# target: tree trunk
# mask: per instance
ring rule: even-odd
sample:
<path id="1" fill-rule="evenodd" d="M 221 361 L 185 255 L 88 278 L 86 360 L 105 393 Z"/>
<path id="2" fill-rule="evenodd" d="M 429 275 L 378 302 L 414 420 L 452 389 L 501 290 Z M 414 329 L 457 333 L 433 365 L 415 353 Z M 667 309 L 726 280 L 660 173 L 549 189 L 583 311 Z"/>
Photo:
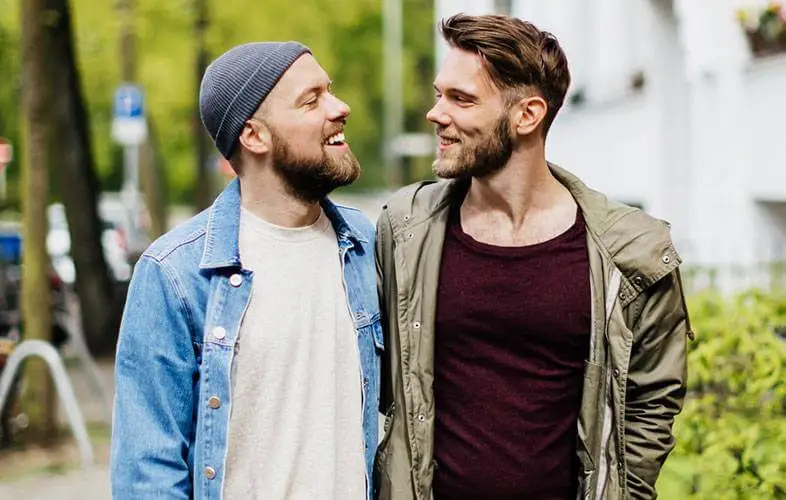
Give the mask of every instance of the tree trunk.
<path id="1" fill-rule="evenodd" d="M 23 0 L 22 5 L 22 129 L 24 156 L 22 171 L 23 192 L 22 201 L 23 238 L 24 244 L 22 274 L 22 298 L 21 305 L 24 339 L 51 339 L 51 305 L 50 286 L 47 272 L 49 265 L 46 249 L 46 234 L 47 230 L 46 209 L 48 195 L 47 162 L 49 117 L 50 104 L 52 93 L 47 56 L 49 45 L 46 33 L 49 14 L 46 8 L 46 0 Z M 29 417 L 28 435 L 46 445 L 53 444 L 56 431 L 53 384 L 46 365 L 40 358 L 32 358 L 26 362 L 24 374 L 27 389 L 23 393 L 22 407 Z"/>
<path id="2" fill-rule="evenodd" d="M 51 86 L 56 90 L 52 104 L 52 124 L 56 133 L 52 136 L 54 148 L 58 155 L 56 159 L 59 185 L 65 187 L 61 193 L 68 221 L 71 240 L 71 252 L 77 273 L 76 290 L 80 301 L 82 322 L 87 342 L 94 354 L 99 355 L 111 353 L 114 349 L 120 314 L 120 302 L 111 281 L 101 244 L 102 230 L 96 204 L 99 185 L 94 166 L 90 140 L 88 120 L 74 53 L 71 18 L 68 0 L 47 0 L 50 21 L 47 27 L 52 42 L 49 56 L 47 60 L 52 75 Z"/>
<path id="3" fill-rule="evenodd" d="M 197 154 L 197 174 L 195 194 L 195 206 L 198 212 L 203 210 L 211 205 L 214 195 L 212 181 L 213 177 L 212 172 L 208 164 L 210 152 L 208 137 L 200 119 L 199 106 L 199 89 L 201 80 L 208 63 L 208 57 L 205 39 L 205 33 L 209 24 L 207 5 L 205 0 L 194 0 L 195 12 L 195 22 L 194 26 L 195 42 L 197 49 L 195 61 L 195 82 L 196 86 L 195 101 L 195 112 L 193 116 L 193 131 Z"/>

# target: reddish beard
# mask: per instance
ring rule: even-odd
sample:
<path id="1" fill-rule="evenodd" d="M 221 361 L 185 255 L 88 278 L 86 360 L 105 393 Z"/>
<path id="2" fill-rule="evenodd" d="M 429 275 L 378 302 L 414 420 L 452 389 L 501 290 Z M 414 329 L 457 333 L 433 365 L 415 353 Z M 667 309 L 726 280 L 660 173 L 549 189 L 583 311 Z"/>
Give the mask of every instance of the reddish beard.
<path id="1" fill-rule="evenodd" d="M 350 149 L 338 157 L 330 156 L 322 146 L 322 155 L 310 157 L 298 155 L 286 140 L 272 128 L 268 124 L 273 144 L 273 168 L 286 183 L 292 195 L 307 202 L 315 202 L 321 200 L 336 188 L 352 183 L 359 177 L 360 167 L 357 159 Z"/>

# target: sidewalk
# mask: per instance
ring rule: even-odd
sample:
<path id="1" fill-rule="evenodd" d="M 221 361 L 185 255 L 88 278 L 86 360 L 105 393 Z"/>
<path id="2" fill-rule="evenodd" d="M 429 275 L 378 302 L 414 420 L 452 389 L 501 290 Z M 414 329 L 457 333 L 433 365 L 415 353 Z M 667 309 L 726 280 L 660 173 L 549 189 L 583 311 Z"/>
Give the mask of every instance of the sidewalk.
<path id="1" fill-rule="evenodd" d="M 111 500 L 111 495 L 108 480 L 108 470 L 105 464 L 93 468 L 88 471 L 76 470 L 60 475 L 49 475 L 37 476 L 16 480 L 9 483 L 0 482 L 0 499 L 39 500 Z"/>
<path id="2" fill-rule="evenodd" d="M 0 499 L 39 500 L 111 500 L 108 474 L 109 434 L 108 410 L 91 386 L 84 372 L 75 361 L 68 369 L 76 396 L 89 427 L 95 460 L 95 465 L 88 470 L 82 470 L 76 442 L 69 430 L 61 447 L 53 452 L 38 450 L 0 452 Z M 98 364 L 102 384 L 111 405 L 113 379 L 113 366 L 111 361 L 103 361 Z M 64 429 L 69 429 L 65 416 L 61 414 L 59 418 Z"/>

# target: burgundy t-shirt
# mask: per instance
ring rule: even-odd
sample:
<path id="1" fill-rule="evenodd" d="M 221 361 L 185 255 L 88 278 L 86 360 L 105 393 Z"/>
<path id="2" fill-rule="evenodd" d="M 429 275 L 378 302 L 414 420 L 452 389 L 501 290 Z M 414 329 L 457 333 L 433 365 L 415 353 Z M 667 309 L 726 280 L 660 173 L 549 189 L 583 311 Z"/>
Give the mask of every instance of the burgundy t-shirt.
<path id="1" fill-rule="evenodd" d="M 434 494 L 436 500 L 475 499 L 491 500 L 524 499 L 575 499 L 579 466 L 576 454 L 577 420 L 582 396 L 584 361 L 588 357 L 591 322 L 591 304 L 586 231 L 580 209 L 573 227 L 547 242 L 521 247 L 499 247 L 478 242 L 462 231 L 457 208 L 453 208 L 444 244 L 437 300 L 434 385 L 436 409 Z"/>

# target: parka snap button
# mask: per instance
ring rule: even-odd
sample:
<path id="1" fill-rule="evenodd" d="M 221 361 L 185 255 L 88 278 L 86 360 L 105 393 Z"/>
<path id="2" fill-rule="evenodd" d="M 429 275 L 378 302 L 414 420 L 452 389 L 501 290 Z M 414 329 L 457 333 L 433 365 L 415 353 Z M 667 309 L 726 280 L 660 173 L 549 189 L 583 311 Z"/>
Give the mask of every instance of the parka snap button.
<path id="1" fill-rule="evenodd" d="M 620 374 L 620 370 L 616 368 L 613 371 L 614 376 L 615 378 L 619 378 Z"/>
<path id="2" fill-rule="evenodd" d="M 409 221 L 410 217 L 409 215 L 405 215 L 403 219 L 405 220 L 403 221 Z"/>
<path id="3" fill-rule="evenodd" d="M 418 421 L 422 423 L 423 422 L 425 421 L 425 416 L 423 414 L 419 414 L 417 417 Z"/>
<path id="4" fill-rule="evenodd" d="M 413 326 L 414 329 L 419 329 L 421 327 L 421 323 L 419 321 L 415 321 L 412 326 Z"/>
<path id="5" fill-rule="evenodd" d="M 216 473 L 215 469 L 209 466 L 204 468 L 204 473 L 205 477 L 210 480 L 214 479 L 216 475 Z"/>
<path id="6" fill-rule="evenodd" d="M 223 340 L 226 336 L 226 331 L 223 327 L 219 326 L 213 329 L 212 332 L 213 337 L 219 340 Z"/>
<path id="7" fill-rule="evenodd" d="M 407 234 L 407 238 L 410 239 L 412 239 L 414 237 L 414 233 L 411 232 Z"/>
<path id="8" fill-rule="evenodd" d="M 234 274 L 229 278 L 230 285 L 237 288 L 241 285 L 243 279 L 241 275 L 239 274 Z"/>
<path id="9" fill-rule="evenodd" d="M 639 286 L 641 286 L 643 282 L 643 278 L 640 276 L 636 276 L 634 279 L 634 283 Z"/>
<path id="10" fill-rule="evenodd" d="M 669 255 L 664 255 L 662 258 L 662 262 L 666 264 L 670 263 L 671 259 Z"/>
<path id="11" fill-rule="evenodd" d="M 217 409 L 221 407 L 221 401 L 219 397 L 214 395 L 209 398 L 208 402 L 208 406 L 212 409 Z"/>

